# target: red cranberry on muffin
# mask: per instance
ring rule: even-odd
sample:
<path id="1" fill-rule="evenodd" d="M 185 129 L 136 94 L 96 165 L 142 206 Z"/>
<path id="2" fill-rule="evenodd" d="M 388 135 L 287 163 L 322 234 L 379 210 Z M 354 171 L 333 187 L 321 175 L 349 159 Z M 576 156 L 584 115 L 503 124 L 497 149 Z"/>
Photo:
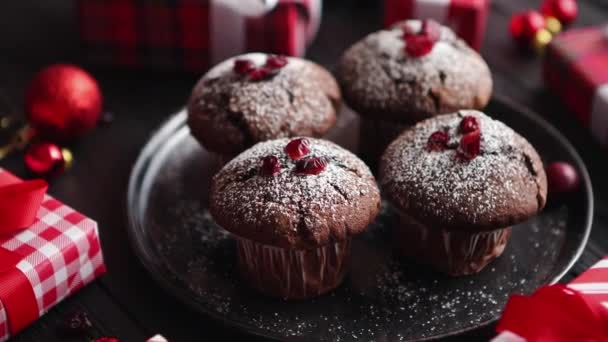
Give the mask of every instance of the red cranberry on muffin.
<path id="1" fill-rule="evenodd" d="M 363 120 L 361 128 L 361 152 L 367 162 L 375 164 L 385 148 L 404 128 L 424 119 L 462 109 L 483 109 L 490 99 L 492 88 L 492 80 L 488 66 L 481 57 L 462 40 L 458 38 L 450 28 L 443 26 L 432 20 L 409 20 L 396 24 L 392 28 L 372 33 L 353 45 L 343 54 L 337 69 L 337 78 L 342 90 L 346 104 L 359 114 Z"/>
<path id="2" fill-rule="evenodd" d="M 336 288 L 342 281 L 348 269 L 351 237 L 364 231 L 377 215 L 380 207 L 380 195 L 375 180 L 367 166 L 353 154 L 329 141 L 300 137 L 292 139 L 279 139 L 258 143 L 229 162 L 214 176 L 210 196 L 210 212 L 219 225 L 233 234 L 237 241 L 239 267 L 244 279 L 254 288 L 267 295 L 287 299 L 301 299 L 317 296 Z"/>
<path id="3" fill-rule="evenodd" d="M 341 101 L 341 95 L 337 83 L 328 71 L 315 63 L 298 58 L 256 53 L 250 53 L 229 59 L 215 66 L 203 76 L 193 90 L 188 105 L 188 122 L 192 135 L 207 149 L 218 154 L 228 160 L 258 142 L 272 139 L 302 135 L 317 137 L 321 137 L 335 124 L 337 111 Z"/>
<path id="4" fill-rule="evenodd" d="M 474 110 L 462 110 L 456 113 L 434 117 L 421 122 L 403 132 L 386 150 L 381 160 L 380 171 L 381 188 L 389 201 L 400 212 L 401 224 L 397 227 L 398 247 L 403 253 L 450 275 L 464 275 L 478 272 L 503 252 L 511 233 L 512 226 L 525 221 L 542 210 L 546 202 L 547 190 L 547 180 L 541 159 L 527 140 L 502 123 Z"/>

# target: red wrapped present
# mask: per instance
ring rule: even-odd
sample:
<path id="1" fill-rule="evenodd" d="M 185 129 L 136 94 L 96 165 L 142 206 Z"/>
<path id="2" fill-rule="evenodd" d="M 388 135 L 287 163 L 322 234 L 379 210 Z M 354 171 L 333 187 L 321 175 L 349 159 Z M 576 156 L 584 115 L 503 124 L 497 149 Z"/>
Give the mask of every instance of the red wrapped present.
<path id="1" fill-rule="evenodd" d="M 0 169 L 0 341 L 4 341 L 30 324 L 56 304 L 105 272 L 105 268 L 99 241 L 96 223 L 46 194 L 46 182 L 38 180 L 24 182 L 4 170 Z"/>
<path id="2" fill-rule="evenodd" d="M 196 71 L 201 71 L 229 57 L 246 52 L 264 52 L 297 56 L 303 55 L 306 47 L 314 37 L 319 26 L 322 0 L 173 0 L 79 0 L 77 3 L 81 38 L 88 56 L 95 61 L 126 66 L 149 66 L 172 67 Z"/>
<path id="3" fill-rule="evenodd" d="M 392 25 L 396 22 L 406 19 L 434 19 L 443 24 L 450 27 L 474 49 L 479 50 L 482 44 L 488 12 L 489 0 L 385 0 L 385 25 L 388 26 Z"/>
<path id="4" fill-rule="evenodd" d="M 601 144 L 608 144 L 608 26 L 568 30 L 556 36 L 549 45 L 545 55 L 543 72 L 546 86 L 558 95 L 572 111 L 576 113 L 577 117 L 585 126 L 590 128 L 592 134 Z"/>
<path id="5" fill-rule="evenodd" d="M 569 284 L 548 286 L 542 287 L 529 297 L 518 295 L 512 296 L 506 306 L 496 330 L 501 334 L 491 342 L 543 342 L 547 341 L 556 342 L 608 342 L 608 257 L 597 263 Z"/>

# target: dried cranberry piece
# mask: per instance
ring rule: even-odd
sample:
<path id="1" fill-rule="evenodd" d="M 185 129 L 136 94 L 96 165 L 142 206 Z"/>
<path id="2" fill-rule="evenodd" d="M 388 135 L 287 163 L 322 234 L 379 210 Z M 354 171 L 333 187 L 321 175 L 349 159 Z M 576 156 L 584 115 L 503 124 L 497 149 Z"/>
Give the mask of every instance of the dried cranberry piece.
<path id="1" fill-rule="evenodd" d="M 281 164 L 279 159 L 275 156 L 271 155 L 272 156 L 267 156 L 262 159 L 262 166 L 260 170 L 260 173 L 264 176 L 274 176 L 280 173 L 281 168 Z"/>
<path id="2" fill-rule="evenodd" d="M 408 55 L 415 57 L 421 57 L 431 52 L 433 48 L 434 43 L 429 36 L 423 35 L 412 35 L 410 36 L 405 36 L 404 39 L 406 43 L 405 49 Z"/>
<path id="3" fill-rule="evenodd" d="M 431 41 L 436 42 L 440 40 L 441 32 L 441 28 L 440 24 L 436 21 L 431 19 L 427 19 L 423 21 L 422 25 L 421 34 L 428 36 L 431 40 Z"/>
<path id="4" fill-rule="evenodd" d="M 265 65 L 267 68 L 274 69 L 280 69 L 287 65 L 288 61 L 287 57 L 282 55 L 272 55 L 267 58 Z"/>
<path id="5" fill-rule="evenodd" d="M 475 130 L 462 136 L 457 154 L 460 159 L 467 160 L 472 160 L 480 154 L 480 146 L 481 134 L 479 130 Z"/>
<path id="6" fill-rule="evenodd" d="M 278 71 L 277 69 L 272 69 L 265 67 L 259 67 L 261 68 L 257 68 L 249 73 L 248 76 L 249 80 L 253 81 L 254 82 L 261 81 L 269 78 L 275 75 Z"/>
<path id="7" fill-rule="evenodd" d="M 70 313 L 63 317 L 62 321 L 58 328 L 59 328 L 59 333 L 64 336 L 79 336 L 86 335 L 93 327 L 87 313 L 83 311 L 76 311 Z"/>
<path id="8" fill-rule="evenodd" d="M 298 174 L 309 175 L 317 175 L 324 171 L 329 163 L 325 158 L 317 157 L 308 158 L 299 160 L 296 164 L 296 171 Z"/>
<path id="9" fill-rule="evenodd" d="M 430 151 L 440 151 L 444 150 L 447 146 L 449 138 L 447 132 L 443 131 L 436 131 L 429 136 L 427 143 L 427 149 Z"/>
<path id="10" fill-rule="evenodd" d="M 308 139 L 304 138 L 299 138 L 291 140 L 286 146 L 284 150 L 287 155 L 293 160 L 298 160 L 310 153 L 310 143 Z"/>
<path id="11" fill-rule="evenodd" d="M 479 123 L 477 118 L 473 116 L 465 116 L 462 120 L 460 124 L 460 132 L 464 134 L 479 130 Z"/>
<path id="12" fill-rule="evenodd" d="M 246 59 L 236 59 L 234 62 L 233 68 L 234 72 L 235 72 L 240 75 L 247 75 L 254 71 L 256 69 L 255 65 L 252 60 Z"/>
<path id="13" fill-rule="evenodd" d="M 111 337 L 101 337 L 91 341 L 94 342 L 119 342 L 121 341 L 117 338 Z"/>

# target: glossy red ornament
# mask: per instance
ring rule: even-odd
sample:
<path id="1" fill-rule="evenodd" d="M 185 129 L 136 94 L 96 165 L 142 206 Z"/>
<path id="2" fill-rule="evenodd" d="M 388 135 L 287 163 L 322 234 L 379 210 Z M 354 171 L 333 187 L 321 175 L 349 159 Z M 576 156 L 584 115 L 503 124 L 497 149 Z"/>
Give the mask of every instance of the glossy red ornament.
<path id="1" fill-rule="evenodd" d="M 559 20 L 562 25 L 566 26 L 572 23 L 576 18 L 578 14 L 578 8 L 576 0 L 544 0 L 540 8 L 543 15 L 548 16 L 554 17 Z"/>
<path id="2" fill-rule="evenodd" d="M 546 168 L 546 172 L 548 184 L 548 190 L 550 194 L 556 195 L 569 193 L 576 190 L 580 183 L 580 178 L 575 168 L 569 163 L 561 161 L 557 161 L 549 164 Z"/>
<path id="3" fill-rule="evenodd" d="M 35 174 L 45 176 L 56 176 L 62 173 L 65 169 L 66 163 L 61 148 L 54 144 L 50 143 L 39 143 L 31 146 L 26 152 L 24 157 L 24 161 L 28 169 Z"/>
<path id="4" fill-rule="evenodd" d="M 95 127 L 99 120 L 102 108 L 102 96 L 96 80 L 88 73 L 77 66 L 62 64 L 58 64 L 47 67 L 35 75 L 28 87 L 25 97 L 25 108 L 28 122 L 36 131 L 39 136 L 55 141 L 68 141 L 82 136 Z"/>
<path id="5" fill-rule="evenodd" d="M 542 14 L 537 11 L 530 10 L 530 11 L 517 13 L 511 17 L 509 25 L 509 30 L 512 37 L 517 41 L 524 44 L 528 44 L 532 42 L 537 32 L 546 27 L 545 20 Z"/>

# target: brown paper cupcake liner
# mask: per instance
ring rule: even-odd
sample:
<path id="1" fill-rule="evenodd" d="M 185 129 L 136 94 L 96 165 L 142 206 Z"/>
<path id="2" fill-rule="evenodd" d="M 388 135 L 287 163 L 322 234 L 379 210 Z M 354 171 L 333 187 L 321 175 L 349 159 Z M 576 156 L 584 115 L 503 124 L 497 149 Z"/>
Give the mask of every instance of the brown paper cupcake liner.
<path id="1" fill-rule="evenodd" d="M 477 273 L 503 253 L 511 234 L 511 227 L 491 231 L 474 233 L 457 231 L 450 231 L 434 227 L 429 227 L 404 214 L 401 214 L 401 226 L 396 229 L 398 248 L 403 255 L 413 258 L 419 263 L 429 265 L 440 271 L 453 276 L 467 275 Z"/>
<path id="2" fill-rule="evenodd" d="M 305 250 L 291 250 L 258 243 L 250 240 L 238 238 L 237 242 L 239 267 L 242 275 L 248 282 L 250 286 L 267 295 L 287 299 L 303 299 L 318 296 L 331 290 L 340 285 L 348 269 L 350 257 L 350 240 L 329 244 L 315 249 Z"/>

